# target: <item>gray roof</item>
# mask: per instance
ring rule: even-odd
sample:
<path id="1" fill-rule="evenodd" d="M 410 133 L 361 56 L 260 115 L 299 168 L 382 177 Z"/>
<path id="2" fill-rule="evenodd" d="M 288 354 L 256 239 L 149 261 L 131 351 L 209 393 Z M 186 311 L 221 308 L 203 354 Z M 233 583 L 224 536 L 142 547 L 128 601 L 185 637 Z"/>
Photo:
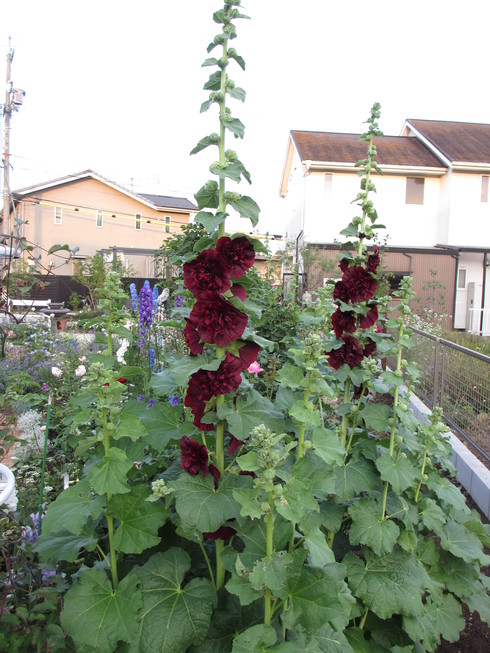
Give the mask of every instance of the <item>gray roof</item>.
<path id="1" fill-rule="evenodd" d="M 138 193 L 138 195 L 158 207 L 173 209 L 183 209 L 191 211 L 196 211 L 198 207 L 185 198 L 142 193 Z"/>

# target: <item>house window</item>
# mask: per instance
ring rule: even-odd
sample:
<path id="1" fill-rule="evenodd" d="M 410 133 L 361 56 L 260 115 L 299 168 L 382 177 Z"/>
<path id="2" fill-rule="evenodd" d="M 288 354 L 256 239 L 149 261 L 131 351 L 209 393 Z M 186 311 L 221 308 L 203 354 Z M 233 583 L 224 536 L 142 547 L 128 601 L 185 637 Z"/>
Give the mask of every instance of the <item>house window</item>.
<path id="1" fill-rule="evenodd" d="M 137 230 L 141 230 L 141 222 L 142 216 L 140 213 L 136 213 L 138 214 L 135 214 L 135 229 Z"/>
<path id="2" fill-rule="evenodd" d="M 458 283 L 457 285 L 458 289 L 465 289 L 466 287 L 466 282 L 467 270 L 464 268 L 460 268 L 458 271 Z"/>
<path id="3" fill-rule="evenodd" d="M 59 225 L 63 224 L 62 223 L 62 208 L 60 207 L 55 207 L 54 212 L 54 224 Z"/>
<path id="4" fill-rule="evenodd" d="M 332 189 L 333 175 L 329 173 L 325 173 L 324 178 L 324 199 L 327 200 L 331 200 L 332 198 Z"/>
<path id="5" fill-rule="evenodd" d="M 170 226 L 171 222 L 171 218 L 169 216 L 165 216 L 165 231 L 166 233 L 170 233 L 171 229 Z"/>
<path id="6" fill-rule="evenodd" d="M 424 185 L 425 179 L 416 177 L 406 177 L 406 204 L 424 204 Z"/>
<path id="7" fill-rule="evenodd" d="M 489 200 L 489 181 L 490 177 L 488 176 L 482 176 L 481 189 L 481 202 L 487 203 Z"/>
<path id="8" fill-rule="evenodd" d="M 101 228 L 103 227 L 103 214 L 101 211 L 97 211 L 96 216 L 96 227 Z"/>

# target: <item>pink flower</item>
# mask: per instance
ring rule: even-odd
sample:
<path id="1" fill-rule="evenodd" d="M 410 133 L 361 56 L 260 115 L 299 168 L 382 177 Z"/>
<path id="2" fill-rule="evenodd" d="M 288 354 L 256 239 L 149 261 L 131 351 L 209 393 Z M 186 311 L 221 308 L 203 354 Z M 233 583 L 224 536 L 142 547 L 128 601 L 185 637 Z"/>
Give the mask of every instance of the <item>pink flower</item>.
<path id="1" fill-rule="evenodd" d="M 86 373 L 86 368 L 84 365 L 80 365 L 76 368 L 75 373 L 75 375 L 80 378 L 81 377 L 83 377 Z"/>
<path id="2" fill-rule="evenodd" d="M 247 371 L 251 374 L 255 375 L 255 378 L 258 378 L 259 373 L 265 371 L 260 366 L 260 364 L 256 361 L 255 361 L 248 367 Z"/>
<path id="3" fill-rule="evenodd" d="M 59 368 L 55 366 L 54 365 L 51 369 L 51 374 L 57 378 L 60 378 L 62 375 L 62 370 Z"/>

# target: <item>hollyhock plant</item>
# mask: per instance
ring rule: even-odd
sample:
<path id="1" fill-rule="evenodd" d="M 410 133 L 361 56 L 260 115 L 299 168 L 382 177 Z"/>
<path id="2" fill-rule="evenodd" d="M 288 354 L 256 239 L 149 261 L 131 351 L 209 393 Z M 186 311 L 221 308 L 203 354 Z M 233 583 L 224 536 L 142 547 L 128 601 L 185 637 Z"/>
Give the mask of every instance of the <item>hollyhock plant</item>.
<path id="1" fill-rule="evenodd" d="M 228 237 L 223 237 L 218 240 L 216 246 L 216 250 L 219 256 L 228 268 L 231 277 L 236 278 L 242 277 L 246 270 L 253 266 L 255 259 L 255 253 L 254 248 L 246 236 L 236 238 L 232 239 Z"/>
<path id="2" fill-rule="evenodd" d="M 185 286 L 197 297 L 209 292 L 223 294 L 230 288 L 231 284 L 229 276 L 229 269 L 215 250 L 209 249 L 205 249 L 192 261 L 184 264 L 183 269 Z"/>
<path id="3" fill-rule="evenodd" d="M 341 339 L 345 342 L 339 349 L 333 350 L 327 354 L 327 357 L 330 365 L 334 370 L 338 370 L 343 364 L 347 364 L 350 368 L 354 368 L 361 363 L 364 357 L 363 348 L 357 339 L 349 335 L 344 335 Z"/>

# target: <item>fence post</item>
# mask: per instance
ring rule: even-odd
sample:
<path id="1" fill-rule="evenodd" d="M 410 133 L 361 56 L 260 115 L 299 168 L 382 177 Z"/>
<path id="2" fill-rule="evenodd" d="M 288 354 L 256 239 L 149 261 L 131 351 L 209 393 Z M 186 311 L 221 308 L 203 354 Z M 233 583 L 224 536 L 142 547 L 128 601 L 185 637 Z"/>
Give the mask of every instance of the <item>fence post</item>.
<path id="1" fill-rule="evenodd" d="M 438 405 L 439 381 L 440 355 L 440 338 L 436 337 L 434 369 L 434 378 L 433 391 L 432 406 L 433 408 Z"/>

